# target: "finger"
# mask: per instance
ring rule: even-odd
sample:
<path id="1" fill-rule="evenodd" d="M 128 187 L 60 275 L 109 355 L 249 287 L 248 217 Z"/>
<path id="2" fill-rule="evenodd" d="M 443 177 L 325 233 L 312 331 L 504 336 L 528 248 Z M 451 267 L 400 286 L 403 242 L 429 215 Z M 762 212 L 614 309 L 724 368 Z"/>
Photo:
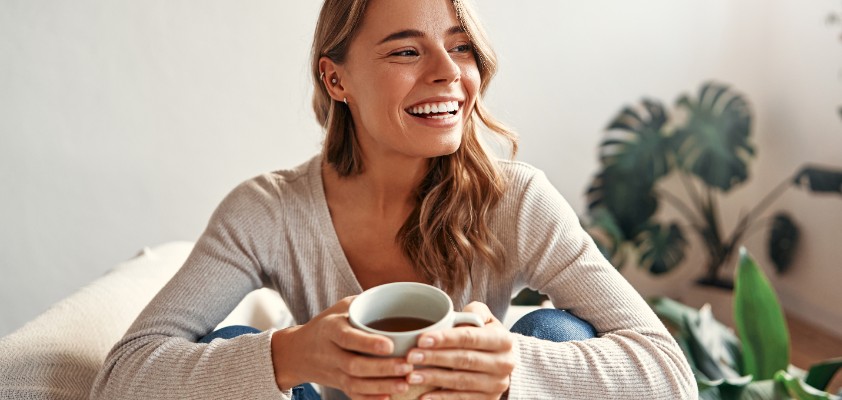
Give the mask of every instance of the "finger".
<path id="1" fill-rule="evenodd" d="M 405 378 L 391 378 L 387 379 L 367 378 L 357 378 L 345 375 L 341 382 L 343 391 L 349 393 L 354 393 L 360 395 L 387 395 L 403 393 L 409 390 L 409 385 Z"/>
<path id="2" fill-rule="evenodd" d="M 488 326 L 482 328 L 474 327 L 463 327 L 425 333 L 419 337 L 418 344 L 420 348 L 453 348 L 478 350 L 500 352 L 511 350 L 514 342 L 512 334 L 506 330 Z"/>
<path id="3" fill-rule="evenodd" d="M 337 361 L 340 370 L 349 375 L 355 377 L 365 378 L 388 377 L 404 377 L 414 369 L 412 365 L 406 362 L 404 358 L 378 358 L 347 352 Z"/>
<path id="4" fill-rule="evenodd" d="M 390 355 L 393 350 L 393 344 L 391 340 L 384 336 L 369 333 L 353 328 L 346 320 L 339 323 L 340 326 L 336 329 L 332 330 L 334 333 L 331 341 L 344 350 L 376 355 Z"/>
<path id="5" fill-rule="evenodd" d="M 504 377 L 497 377 L 482 373 L 462 371 L 456 371 L 434 368 L 426 368 L 424 369 L 416 370 L 407 377 L 407 382 L 412 385 L 426 385 L 438 387 L 447 390 L 453 390 L 461 392 L 501 393 L 508 388 L 508 376 Z"/>
<path id="6" fill-rule="evenodd" d="M 443 390 L 436 390 L 427 393 L 419 398 L 419 400 L 485 400 L 489 399 L 489 393 L 471 392 L 466 392 Z M 491 398 L 500 398 L 498 396 Z"/>
<path id="7" fill-rule="evenodd" d="M 465 306 L 463 309 L 464 312 L 471 312 L 479 315 L 486 325 L 497 320 L 494 316 L 490 310 L 487 305 L 481 302 L 474 301 Z"/>
<path id="8" fill-rule="evenodd" d="M 495 353 L 475 351 L 468 351 L 460 349 L 432 350 L 424 350 L 414 349 L 407 355 L 407 361 L 412 364 L 448 368 L 465 371 L 484 372 L 502 376 L 511 374 L 515 366 L 514 358 L 508 353 Z"/>

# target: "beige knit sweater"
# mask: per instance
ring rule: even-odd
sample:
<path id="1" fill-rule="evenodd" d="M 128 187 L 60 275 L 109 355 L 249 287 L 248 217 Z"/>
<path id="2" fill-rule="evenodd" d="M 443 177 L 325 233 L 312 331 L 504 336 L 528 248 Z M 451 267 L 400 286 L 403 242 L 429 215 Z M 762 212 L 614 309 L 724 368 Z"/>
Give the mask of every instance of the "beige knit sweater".
<path id="1" fill-rule="evenodd" d="M 194 343 L 208 333 L 251 291 L 266 285 L 279 291 L 298 323 L 303 324 L 342 298 L 362 291 L 341 249 L 330 218 L 321 178 L 321 160 L 318 156 L 295 169 L 264 174 L 240 184 L 222 201 L 184 266 L 143 311 L 125 335 L 110 352 L 93 387 L 91 399 L 288 399 L 291 393 L 277 388 L 270 356 L 272 330 L 209 344 Z M 586 341 L 554 343 L 518 335 L 515 350 L 518 364 L 511 377 L 510 399 L 697 399 L 694 377 L 679 347 L 640 296 L 600 254 L 590 237 L 581 229 L 577 216 L 541 171 L 520 162 L 499 163 L 510 184 L 506 194 L 492 214 L 489 223 L 508 253 L 505 271 L 496 272 L 482 264 L 474 266 L 468 286 L 452 298 L 457 310 L 474 300 L 486 303 L 498 319 L 503 319 L 512 296 L 526 286 L 547 293 L 556 307 L 566 309 L 593 324 L 600 337 Z M 327 388 L 322 395 L 326 400 L 344 398 L 341 392 Z"/>

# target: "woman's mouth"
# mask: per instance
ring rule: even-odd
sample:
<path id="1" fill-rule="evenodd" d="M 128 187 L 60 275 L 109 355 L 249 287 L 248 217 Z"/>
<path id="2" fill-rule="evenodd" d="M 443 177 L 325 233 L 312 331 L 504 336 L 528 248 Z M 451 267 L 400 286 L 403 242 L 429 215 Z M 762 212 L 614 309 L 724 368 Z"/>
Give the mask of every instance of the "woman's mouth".
<path id="1" fill-rule="evenodd" d="M 460 107 L 459 101 L 448 101 L 446 102 L 435 102 L 419 104 L 408 108 L 405 111 L 414 117 L 428 119 L 447 119 L 455 117 L 458 114 Z"/>

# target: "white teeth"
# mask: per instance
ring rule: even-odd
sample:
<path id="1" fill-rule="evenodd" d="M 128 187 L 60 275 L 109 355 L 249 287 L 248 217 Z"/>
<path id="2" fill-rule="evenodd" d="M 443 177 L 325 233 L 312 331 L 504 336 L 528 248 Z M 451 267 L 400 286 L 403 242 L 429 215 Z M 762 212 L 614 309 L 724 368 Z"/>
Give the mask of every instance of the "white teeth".
<path id="1" fill-rule="evenodd" d="M 407 111 L 412 114 L 422 114 L 451 112 L 458 111 L 459 107 L 458 101 L 448 101 L 450 102 L 429 103 L 421 105 L 410 107 Z"/>

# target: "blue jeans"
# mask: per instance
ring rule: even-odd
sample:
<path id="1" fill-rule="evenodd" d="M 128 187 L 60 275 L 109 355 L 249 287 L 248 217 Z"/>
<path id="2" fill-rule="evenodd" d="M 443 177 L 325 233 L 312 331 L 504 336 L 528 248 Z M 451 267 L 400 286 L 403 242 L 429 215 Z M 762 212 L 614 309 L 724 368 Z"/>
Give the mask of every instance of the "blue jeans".
<path id="1" fill-rule="evenodd" d="M 589 339 L 596 337 L 596 331 L 589 323 L 565 311 L 556 309 L 539 309 L 525 315 L 512 326 L 511 332 L 546 340 L 558 342 Z M 244 326 L 230 326 L 219 329 L 200 339 L 199 343 L 207 343 L 216 338 L 228 339 L 245 334 L 257 333 L 261 332 L 255 328 Z M 292 388 L 292 400 L 322 400 L 319 394 L 311 384 L 303 384 Z"/>

